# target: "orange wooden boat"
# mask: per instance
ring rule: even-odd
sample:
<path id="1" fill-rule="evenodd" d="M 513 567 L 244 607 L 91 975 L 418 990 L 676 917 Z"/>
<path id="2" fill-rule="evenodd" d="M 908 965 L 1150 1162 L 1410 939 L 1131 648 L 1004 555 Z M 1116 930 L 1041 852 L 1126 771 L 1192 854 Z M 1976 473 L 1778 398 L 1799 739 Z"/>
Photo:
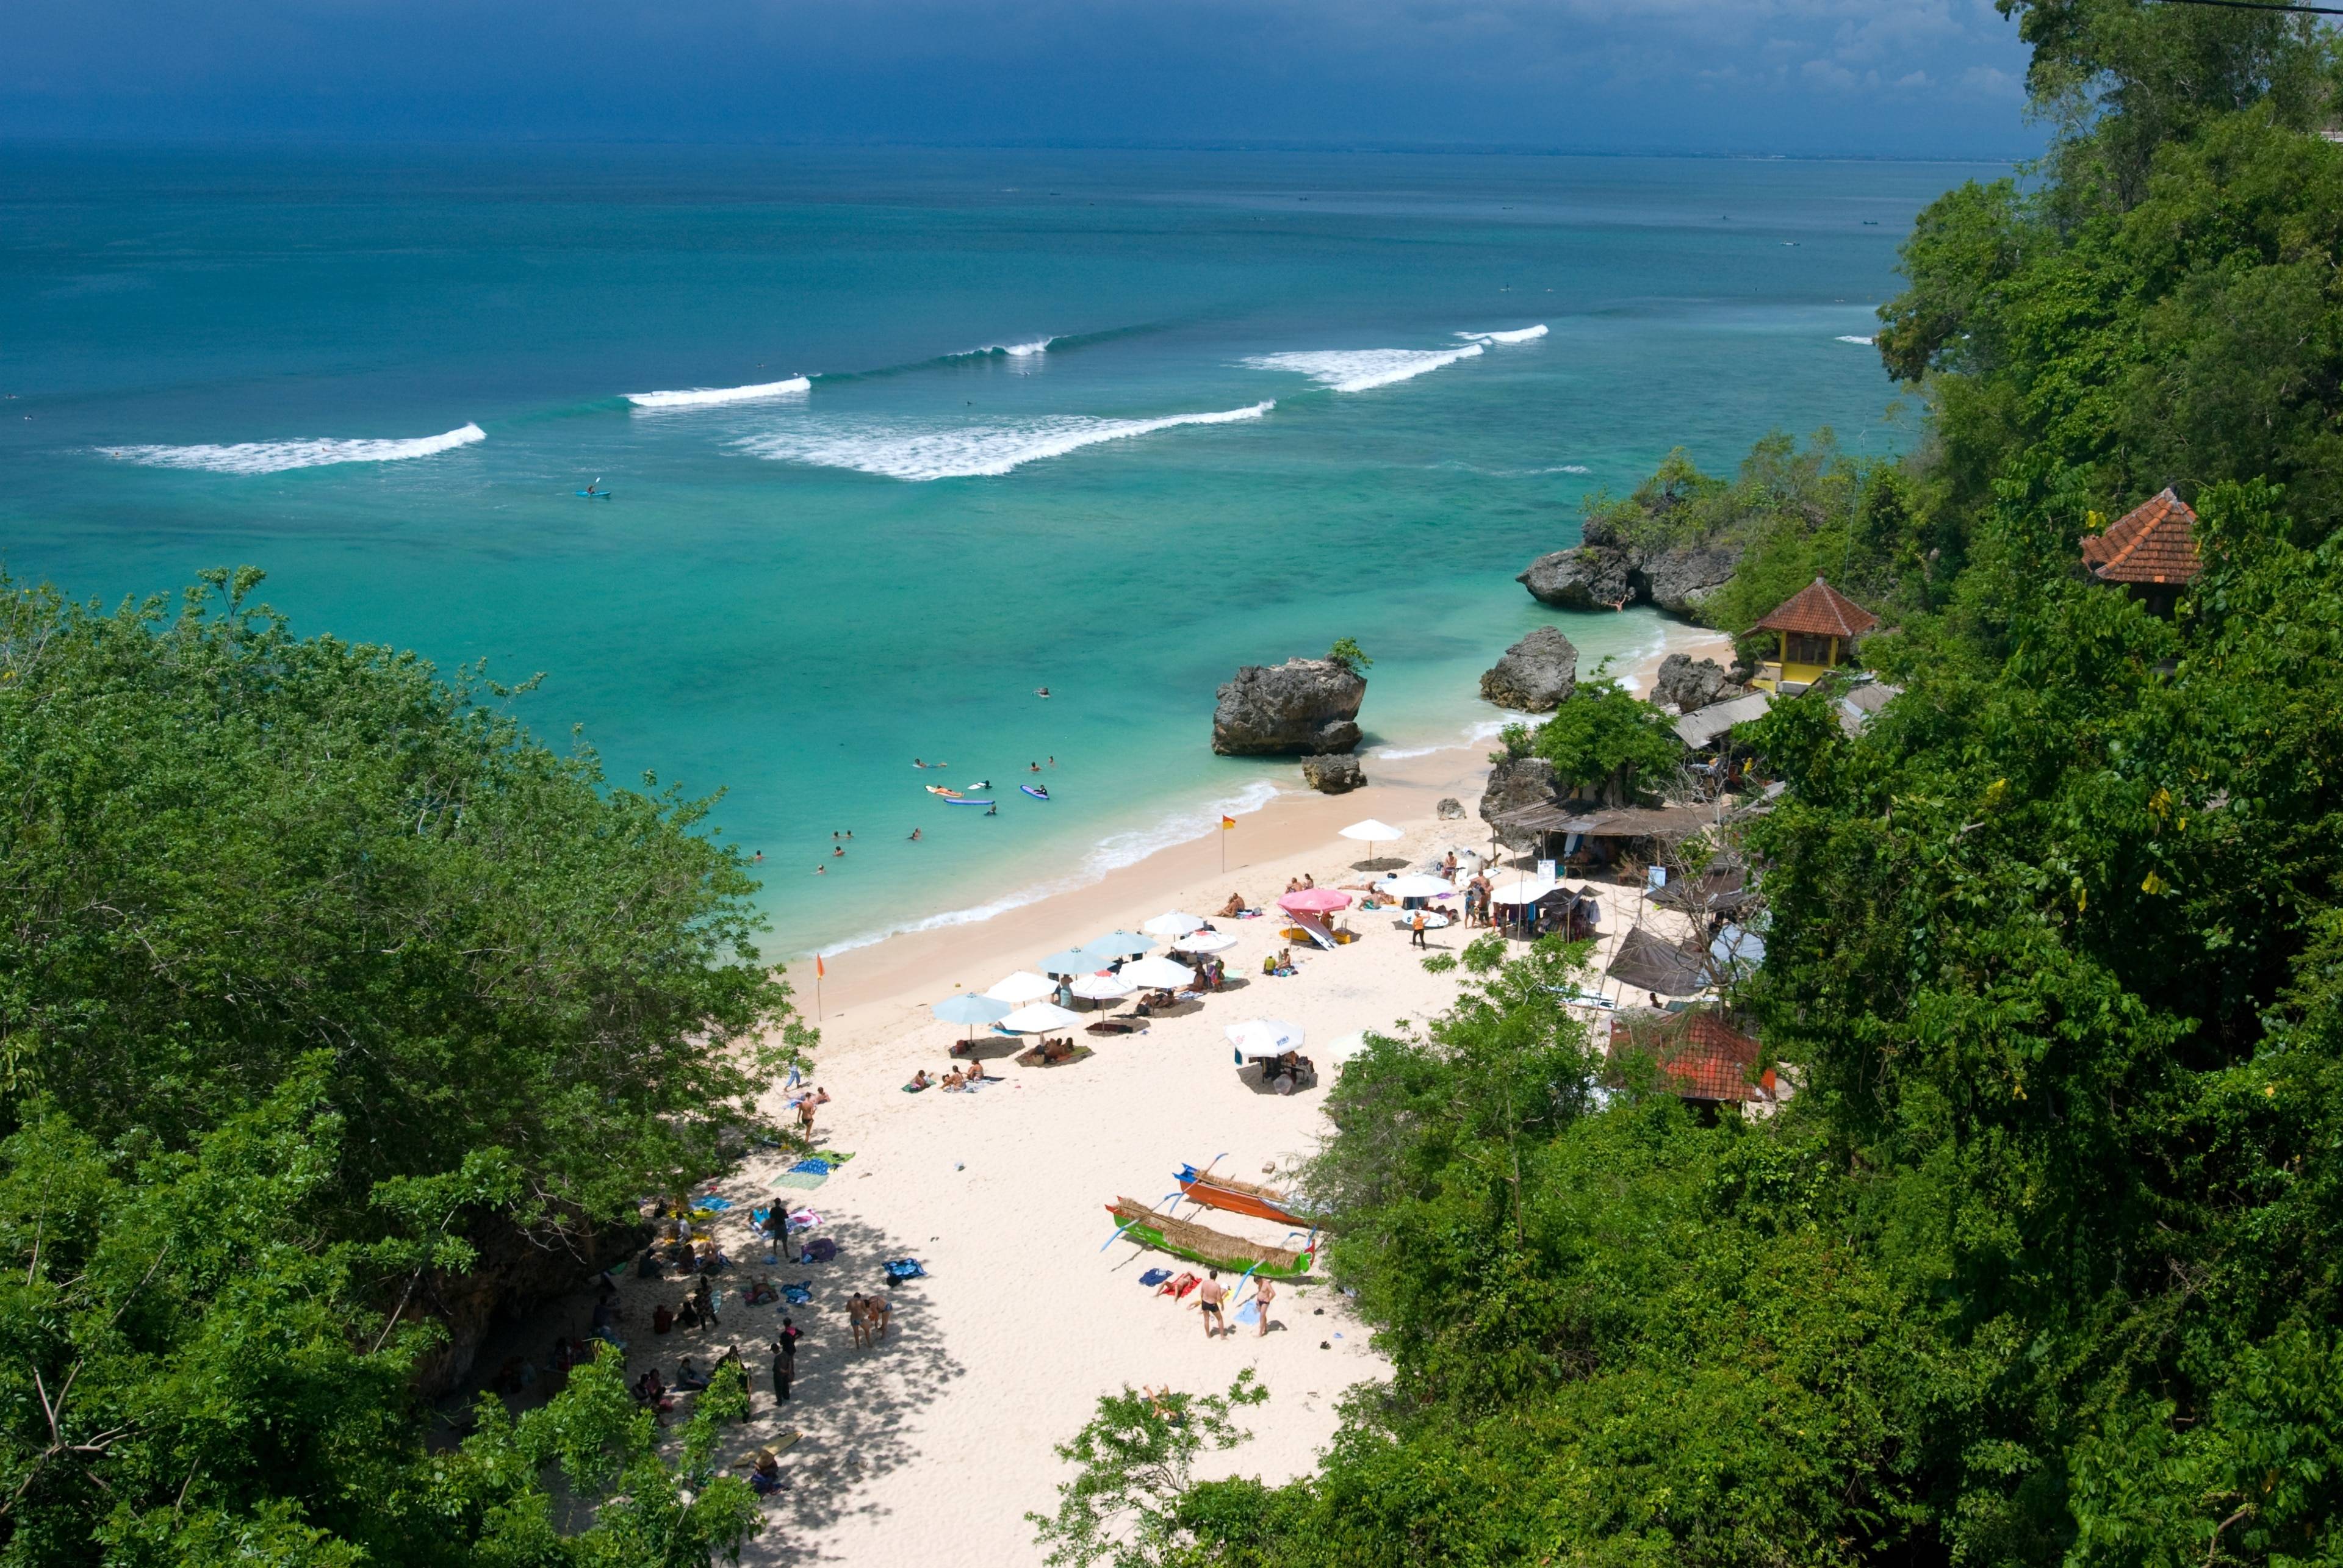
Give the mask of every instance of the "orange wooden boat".
<path id="1" fill-rule="evenodd" d="M 1284 1223 L 1302 1229 L 1310 1229 L 1313 1221 L 1292 1211 L 1286 1195 L 1272 1189 L 1224 1177 L 1216 1177 L 1184 1163 L 1176 1176 L 1183 1194 L 1192 1201 L 1207 1207 Z"/>

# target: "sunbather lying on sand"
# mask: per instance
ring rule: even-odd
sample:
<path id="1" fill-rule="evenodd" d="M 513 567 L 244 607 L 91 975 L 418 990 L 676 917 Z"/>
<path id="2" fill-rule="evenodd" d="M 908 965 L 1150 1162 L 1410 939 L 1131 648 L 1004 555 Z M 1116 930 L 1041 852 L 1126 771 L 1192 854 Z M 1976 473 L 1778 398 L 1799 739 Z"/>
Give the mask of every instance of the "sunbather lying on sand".
<path id="1" fill-rule="evenodd" d="M 906 1090 L 915 1092 L 923 1091 L 930 1085 L 930 1080 L 923 1068 L 916 1071 L 912 1080 L 904 1086 Z"/>

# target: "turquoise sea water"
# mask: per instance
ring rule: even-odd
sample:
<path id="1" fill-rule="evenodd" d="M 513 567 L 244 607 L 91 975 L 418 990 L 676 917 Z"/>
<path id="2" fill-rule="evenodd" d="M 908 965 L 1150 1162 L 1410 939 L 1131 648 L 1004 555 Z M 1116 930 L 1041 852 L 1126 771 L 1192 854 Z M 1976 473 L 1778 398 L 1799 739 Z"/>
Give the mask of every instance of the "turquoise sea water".
<path id="1" fill-rule="evenodd" d="M 1911 216 L 1969 166 L 1393 156 L 648 149 L 136 153 L 0 148 L 0 546 L 10 571 L 103 598 L 180 585 L 204 565 L 257 563 L 295 625 L 549 678 L 523 709 L 548 735 L 581 722 L 612 772 L 729 791 L 716 817 L 743 848 L 763 850 L 775 952 L 826 947 L 1135 857 L 1295 779 L 1292 766 L 1213 759 L 1206 745 L 1214 689 L 1235 668 L 1357 638 L 1376 659 L 1363 722 L 1382 747 L 1453 740 L 1493 715 L 1473 696 L 1478 671 L 1526 628 L 1557 619 L 1589 655 L 1630 657 L 1657 638 L 1649 616 L 1555 617 L 1510 580 L 1534 554 L 1574 542 L 1585 491 L 1629 488 L 1672 444 L 1725 467 L 1765 429 L 1834 426 L 1850 448 L 1887 451 L 1902 433 L 1866 335 Z M 997 780 L 1000 816 L 940 806 L 920 784 Z M 760 398 L 640 405 L 626 395 L 766 385 L 811 380 Z M 1047 806 L 1016 793 L 1026 763 L 1055 757 Z M 854 852 L 815 878 L 839 829 L 856 831 Z"/>

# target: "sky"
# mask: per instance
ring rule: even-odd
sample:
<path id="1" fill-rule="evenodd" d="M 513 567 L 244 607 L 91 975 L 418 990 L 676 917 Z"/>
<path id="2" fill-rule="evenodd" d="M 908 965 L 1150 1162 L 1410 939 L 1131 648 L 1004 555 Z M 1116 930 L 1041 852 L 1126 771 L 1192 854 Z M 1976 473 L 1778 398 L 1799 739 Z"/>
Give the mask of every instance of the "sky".
<path id="1" fill-rule="evenodd" d="M 2043 139 L 2023 116 L 2024 48 L 1989 0 L 79 0 L 15 7 L 0 61 L 0 136 L 172 140 L 220 138 L 1365 146 L 1463 146 L 1572 151 L 1969 157 L 2026 156 Z"/>

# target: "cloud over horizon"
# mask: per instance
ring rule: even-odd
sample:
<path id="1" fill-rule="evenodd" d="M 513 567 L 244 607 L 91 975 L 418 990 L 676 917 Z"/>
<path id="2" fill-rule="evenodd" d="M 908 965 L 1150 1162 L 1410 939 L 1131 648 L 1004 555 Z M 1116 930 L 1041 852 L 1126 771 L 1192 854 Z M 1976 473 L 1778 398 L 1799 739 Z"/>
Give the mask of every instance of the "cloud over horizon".
<path id="1" fill-rule="evenodd" d="M 2024 48 L 1989 0 L 731 0 L 666 7 L 631 0 L 581 0 L 558 9 L 511 0 L 88 0 L 21 15 L 0 66 L 0 135 L 132 137 L 287 136 L 854 142 L 1483 145 L 1574 149 L 1948 156 L 2024 155 L 2040 139 L 2021 119 Z"/>

